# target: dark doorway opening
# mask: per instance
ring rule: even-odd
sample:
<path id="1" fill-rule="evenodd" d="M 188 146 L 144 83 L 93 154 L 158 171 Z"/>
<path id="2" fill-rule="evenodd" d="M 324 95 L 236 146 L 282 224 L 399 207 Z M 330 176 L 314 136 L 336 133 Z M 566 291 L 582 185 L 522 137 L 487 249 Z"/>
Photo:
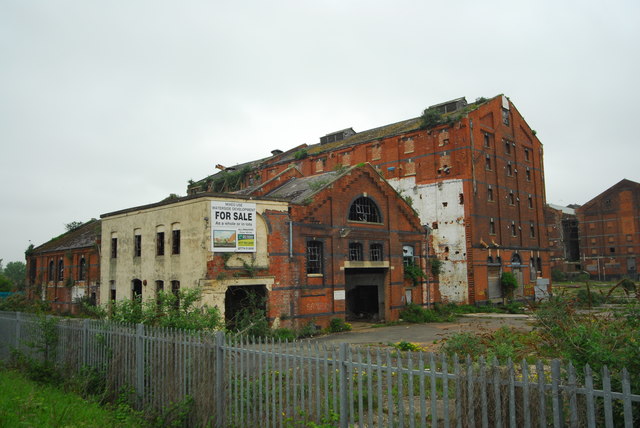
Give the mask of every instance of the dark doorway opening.
<path id="1" fill-rule="evenodd" d="M 384 319 L 385 313 L 384 290 L 385 279 L 387 270 L 379 268 L 350 268 L 345 271 L 346 289 L 346 318 L 350 321 L 354 321 L 377 322 Z"/>
<path id="2" fill-rule="evenodd" d="M 136 300 L 141 301 L 142 297 L 142 281 L 138 279 L 134 279 L 132 282 L 132 300 Z"/>
<path id="3" fill-rule="evenodd" d="M 347 302 L 348 306 L 347 311 L 347 318 L 350 320 L 373 320 L 379 317 L 378 286 L 374 285 L 358 285 L 347 291 Z"/>
<path id="4" fill-rule="evenodd" d="M 247 286 L 229 286 L 225 294 L 225 319 L 227 327 L 232 330 L 237 330 L 249 327 L 251 322 L 259 322 L 266 321 L 266 285 L 249 285 Z"/>

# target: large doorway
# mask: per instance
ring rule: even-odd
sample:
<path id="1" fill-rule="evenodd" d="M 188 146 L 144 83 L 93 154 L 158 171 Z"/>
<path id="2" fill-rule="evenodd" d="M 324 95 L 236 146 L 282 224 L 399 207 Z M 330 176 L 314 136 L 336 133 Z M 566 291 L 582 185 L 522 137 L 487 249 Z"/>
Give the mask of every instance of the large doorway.
<path id="1" fill-rule="evenodd" d="M 345 270 L 346 290 L 346 318 L 350 321 L 355 321 L 376 322 L 384 319 L 385 313 L 384 289 L 386 269 L 374 268 L 349 268 Z"/>
<path id="2" fill-rule="evenodd" d="M 266 322 L 266 298 L 267 294 L 265 285 L 245 285 L 241 286 L 229 286 L 225 294 L 225 319 L 227 327 L 232 330 L 241 330 L 252 326 L 248 325 L 257 322 Z"/>

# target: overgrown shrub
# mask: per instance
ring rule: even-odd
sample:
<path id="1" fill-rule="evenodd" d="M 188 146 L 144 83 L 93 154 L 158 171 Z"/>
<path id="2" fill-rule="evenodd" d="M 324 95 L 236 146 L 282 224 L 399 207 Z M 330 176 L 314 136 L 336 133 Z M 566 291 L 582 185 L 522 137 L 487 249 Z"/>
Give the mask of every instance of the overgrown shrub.
<path id="1" fill-rule="evenodd" d="M 127 323 L 143 323 L 141 324 L 192 330 L 219 330 L 224 327 L 219 309 L 198 305 L 203 291 L 199 289 L 189 289 L 181 290 L 177 293 L 167 292 L 159 292 L 156 299 L 150 299 L 143 302 L 139 300 L 124 300 L 113 302 L 110 308 L 109 318 L 113 321 Z"/>
<path id="2" fill-rule="evenodd" d="M 567 280 L 567 276 L 564 272 L 557 269 L 552 269 L 551 272 L 551 277 L 552 281 L 557 282 L 564 282 Z"/>
<path id="3" fill-rule="evenodd" d="M 420 345 L 410 342 L 405 341 L 401 341 L 394 344 L 393 345 L 395 348 L 401 351 L 408 351 L 415 352 L 422 351 L 423 349 Z"/>
<path id="4" fill-rule="evenodd" d="M 500 282 L 502 290 L 504 296 L 507 296 L 510 300 L 513 296 L 513 292 L 517 289 L 518 285 L 517 279 L 512 272 L 503 272 L 501 276 Z"/>
<path id="5" fill-rule="evenodd" d="M 5 311 L 24 312 L 41 314 L 49 312 L 50 308 L 48 303 L 38 299 L 30 299 L 22 294 L 13 294 L 4 299 L 0 299 L 0 310 Z"/>
<path id="6" fill-rule="evenodd" d="M 579 289 L 576 295 L 575 299 L 577 304 L 581 306 L 600 306 L 606 302 L 606 297 L 599 293 L 595 292 L 591 292 L 586 289 Z"/>
<path id="7" fill-rule="evenodd" d="M 421 279 L 427 278 L 424 272 L 420 267 L 420 266 L 414 263 L 411 263 L 404 266 L 404 277 L 411 280 L 414 286 L 418 285 Z"/>
<path id="8" fill-rule="evenodd" d="M 418 323 L 437 322 L 441 320 L 437 313 L 433 310 L 426 309 L 412 303 L 407 305 L 405 309 L 400 312 L 400 318 L 407 322 L 414 323 Z"/>

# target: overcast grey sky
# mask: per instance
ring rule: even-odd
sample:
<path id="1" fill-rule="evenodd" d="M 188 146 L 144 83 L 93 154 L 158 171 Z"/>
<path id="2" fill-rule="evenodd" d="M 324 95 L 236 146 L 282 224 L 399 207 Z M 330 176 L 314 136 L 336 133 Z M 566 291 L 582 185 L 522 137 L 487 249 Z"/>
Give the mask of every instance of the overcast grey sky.
<path id="1" fill-rule="evenodd" d="M 171 193 L 185 194 L 187 181 L 213 173 L 215 164 L 232 165 L 304 143 L 313 144 L 325 133 L 348 127 L 360 131 L 417 116 L 427 106 L 464 95 L 470 101 L 503 93 L 510 97 L 544 144 L 547 202 L 559 204 L 583 203 L 623 178 L 639 181 L 636 101 L 640 100 L 640 3 L 636 0 L 582 1 L 348 1 L 182 1 L 0 0 L 0 256 L 4 262 L 22 260 L 30 241 L 36 246 L 63 232 L 65 223 L 89 220 L 107 212 L 161 200 Z"/>

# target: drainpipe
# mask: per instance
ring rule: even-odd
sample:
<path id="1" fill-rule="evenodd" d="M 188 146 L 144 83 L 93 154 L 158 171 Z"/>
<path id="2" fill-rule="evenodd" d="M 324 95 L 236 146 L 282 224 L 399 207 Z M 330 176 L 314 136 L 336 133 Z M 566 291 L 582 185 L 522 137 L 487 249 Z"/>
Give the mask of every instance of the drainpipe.
<path id="1" fill-rule="evenodd" d="M 425 285 L 426 291 L 423 287 L 423 295 L 426 299 L 426 301 L 427 307 L 431 307 L 430 283 L 429 280 L 429 265 L 430 267 L 429 259 L 429 247 L 430 229 L 428 225 L 424 225 L 425 232 L 426 238 L 426 244 L 423 249 L 423 270 L 426 274 L 426 280 L 422 283 L 427 285 Z"/>
<path id="2" fill-rule="evenodd" d="M 474 195 L 477 195 L 477 188 L 475 170 L 475 154 L 473 130 L 473 120 L 469 118 L 470 130 L 470 136 L 471 154 L 470 158 L 471 162 L 472 176 L 472 182 Z"/>
<path id="3" fill-rule="evenodd" d="M 289 258 L 292 259 L 293 257 L 293 230 L 292 225 L 293 227 L 293 223 L 291 220 L 289 223 Z"/>

